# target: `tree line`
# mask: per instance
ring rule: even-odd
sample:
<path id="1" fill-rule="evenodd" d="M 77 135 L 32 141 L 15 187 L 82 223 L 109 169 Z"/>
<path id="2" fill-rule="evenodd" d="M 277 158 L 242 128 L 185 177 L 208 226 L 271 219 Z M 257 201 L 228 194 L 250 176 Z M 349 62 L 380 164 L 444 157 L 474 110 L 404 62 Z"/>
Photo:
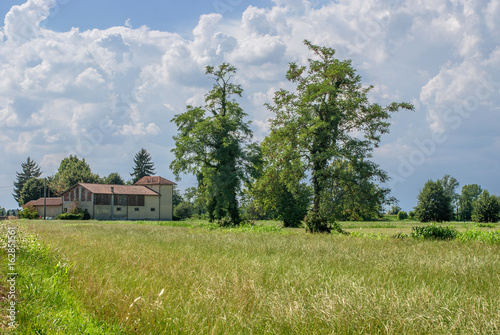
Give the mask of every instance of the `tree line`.
<path id="1" fill-rule="evenodd" d="M 29 156 L 25 162 L 21 164 L 21 172 L 16 172 L 16 179 L 14 182 L 13 196 L 20 206 L 22 206 L 32 200 L 36 200 L 43 196 L 44 188 L 46 192 L 45 196 L 49 197 L 54 196 L 61 196 L 63 192 L 72 186 L 78 183 L 92 183 L 122 185 L 129 184 L 133 184 L 143 177 L 154 175 L 155 170 L 150 153 L 146 149 L 142 148 L 133 158 L 134 163 L 133 170 L 130 174 L 133 179 L 126 181 L 116 172 L 112 173 L 105 177 L 94 174 L 85 159 L 80 159 L 76 156 L 71 155 L 61 161 L 57 173 L 44 179 L 40 178 L 42 171 L 36 162 Z"/>

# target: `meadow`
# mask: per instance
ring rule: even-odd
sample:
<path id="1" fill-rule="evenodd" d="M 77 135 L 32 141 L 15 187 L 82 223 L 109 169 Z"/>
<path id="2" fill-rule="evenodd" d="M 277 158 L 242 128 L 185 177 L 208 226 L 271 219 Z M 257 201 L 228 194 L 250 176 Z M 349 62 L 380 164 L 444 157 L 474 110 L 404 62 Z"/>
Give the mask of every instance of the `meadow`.
<path id="1" fill-rule="evenodd" d="M 1 222 L 2 230 L 8 225 L 16 225 L 19 236 L 19 249 L 16 263 L 18 296 L 18 327 L 14 331 L 4 328 L 0 332 L 26 334 L 495 334 L 500 332 L 500 245 L 480 241 L 399 239 L 387 237 L 399 233 L 409 233 L 415 222 L 400 222 L 342 223 L 345 230 L 357 233 L 350 236 L 335 234 L 306 234 L 303 229 L 281 229 L 278 222 L 268 221 L 236 229 L 219 229 L 204 221 L 170 222 L 116 222 L 24 221 Z M 472 228 L 473 224 L 456 222 L 447 224 L 463 231 Z M 499 225 L 495 224 L 479 229 L 498 231 Z M 3 260 L 1 284 L 8 271 Z"/>

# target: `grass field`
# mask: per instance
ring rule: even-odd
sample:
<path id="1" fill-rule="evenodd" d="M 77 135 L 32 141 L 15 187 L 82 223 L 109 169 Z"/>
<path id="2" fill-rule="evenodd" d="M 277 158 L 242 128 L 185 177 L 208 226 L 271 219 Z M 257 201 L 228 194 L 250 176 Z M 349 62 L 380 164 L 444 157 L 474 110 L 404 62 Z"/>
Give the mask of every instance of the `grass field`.
<path id="1" fill-rule="evenodd" d="M 19 221 L 3 224 L 15 225 L 22 240 L 16 263 L 18 296 L 18 327 L 15 331 L 3 329 L 4 333 L 36 334 L 354 334 L 500 334 L 500 245 L 473 241 L 436 241 L 382 238 L 399 232 L 408 233 L 415 222 L 400 222 L 342 223 L 347 230 L 375 234 L 381 238 L 366 238 L 338 235 L 307 235 L 303 229 L 280 229 L 278 221 L 262 222 L 263 226 L 221 230 L 203 221 L 164 223 L 145 222 L 139 223 L 110 222 Z M 470 223 L 448 223 L 461 231 L 473 227 Z M 480 229 L 498 231 L 498 224 Z M 2 275 L 7 273 L 4 261 Z"/>

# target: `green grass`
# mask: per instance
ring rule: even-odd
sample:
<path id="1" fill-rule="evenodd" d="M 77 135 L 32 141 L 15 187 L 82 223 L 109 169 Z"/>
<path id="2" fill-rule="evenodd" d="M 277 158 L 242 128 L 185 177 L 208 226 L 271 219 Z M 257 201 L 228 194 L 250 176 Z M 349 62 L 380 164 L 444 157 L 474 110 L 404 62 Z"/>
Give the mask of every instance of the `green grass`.
<path id="1" fill-rule="evenodd" d="M 57 334 L 42 327 L 57 326 L 61 333 L 74 333 L 83 324 L 89 323 L 92 330 L 104 334 L 278 334 L 495 334 L 500 328 L 500 245 L 473 241 L 433 241 L 385 238 L 392 233 L 370 236 L 379 238 L 358 238 L 371 230 L 410 229 L 416 222 L 389 222 L 398 228 L 365 228 L 379 223 L 352 223 L 351 230 L 363 231 L 355 236 L 305 234 L 303 229 L 277 229 L 275 220 L 233 230 L 216 228 L 203 221 L 164 223 L 146 222 L 136 223 L 102 222 L 20 221 L 19 225 L 28 233 L 37 237 L 33 251 L 25 255 L 18 271 L 26 279 L 20 304 L 20 326 L 33 333 L 35 329 L 44 329 L 46 334 Z M 31 293 L 29 283 L 35 283 L 37 290 Z M 491 227 L 483 227 L 480 234 Z"/>

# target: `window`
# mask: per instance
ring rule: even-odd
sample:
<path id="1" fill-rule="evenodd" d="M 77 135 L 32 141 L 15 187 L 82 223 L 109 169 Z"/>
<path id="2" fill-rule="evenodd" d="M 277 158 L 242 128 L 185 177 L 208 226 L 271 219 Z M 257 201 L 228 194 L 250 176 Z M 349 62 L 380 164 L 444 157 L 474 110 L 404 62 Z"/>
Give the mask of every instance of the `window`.
<path id="1" fill-rule="evenodd" d="M 151 208 L 151 212 L 154 212 L 155 210 L 155 208 Z"/>
<path id="2" fill-rule="evenodd" d="M 63 208 L 63 213 L 67 213 L 68 209 L 67 208 Z"/>
<path id="3" fill-rule="evenodd" d="M 95 194 L 94 197 L 95 205 L 111 205 L 111 195 L 107 194 Z"/>
<path id="4" fill-rule="evenodd" d="M 145 202 L 145 198 L 144 195 L 129 195 L 128 198 L 128 205 L 136 207 L 135 206 L 139 207 L 140 206 L 144 206 Z"/>
<path id="5" fill-rule="evenodd" d="M 136 212 L 140 210 L 139 209 L 137 206 L 134 210 L 135 210 Z"/>
<path id="6" fill-rule="evenodd" d="M 127 195 L 115 195 L 114 198 L 114 205 L 117 206 L 127 206 Z"/>
<path id="7" fill-rule="evenodd" d="M 116 210 L 116 211 L 120 212 L 118 211 L 121 211 L 121 207 L 117 207 Z"/>

